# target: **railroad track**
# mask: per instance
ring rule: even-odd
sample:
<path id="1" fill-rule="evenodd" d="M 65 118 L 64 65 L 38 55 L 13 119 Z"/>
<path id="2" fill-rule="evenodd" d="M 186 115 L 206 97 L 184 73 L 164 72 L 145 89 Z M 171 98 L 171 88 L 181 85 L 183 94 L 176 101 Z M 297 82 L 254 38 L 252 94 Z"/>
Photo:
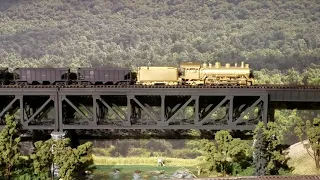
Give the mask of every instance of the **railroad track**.
<path id="1" fill-rule="evenodd" d="M 120 86 L 114 85 L 62 85 L 64 86 L 58 85 L 0 85 L 0 88 L 52 88 L 107 88 L 128 89 L 138 88 L 149 89 L 156 89 L 174 89 L 178 88 L 189 89 L 189 88 L 196 89 L 215 89 L 219 88 L 219 89 L 223 88 L 242 89 L 320 89 L 320 86 L 308 86 L 298 85 L 300 86 L 292 85 L 264 85 L 260 84 L 262 85 L 244 86 L 231 86 L 233 85 L 227 86 L 222 85 L 218 86 L 197 86 L 179 85 L 175 86 L 155 85 L 150 86 L 140 85 L 124 85 Z"/>

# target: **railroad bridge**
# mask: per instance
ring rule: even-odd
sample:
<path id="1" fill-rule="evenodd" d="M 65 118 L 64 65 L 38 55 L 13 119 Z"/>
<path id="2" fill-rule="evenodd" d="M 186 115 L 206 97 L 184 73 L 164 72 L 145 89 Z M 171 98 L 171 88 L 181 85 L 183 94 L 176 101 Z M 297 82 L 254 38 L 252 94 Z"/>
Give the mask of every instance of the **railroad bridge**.
<path id="1" fill-rule="evenodd" d="M 0 114 L 2 128 L 6 113 L 14 114 L 16 119 L 25 130 L 49 130 L 61 132 L 65 130 L 76 129 L 207 129 L 218 130 L 222 129 L 245 130 L 252 130 L 259 121 L 272 121 L 274 116 L 274 109 L 320 109 L 320 87 L 303 86 L 263 85 L 248 87 L 235 87 L 205 86 L 201 87 L 181 86 L 111 86 L 66 86 L 62 87 L 50 86 L 1 86 L 0 91 Z"/>

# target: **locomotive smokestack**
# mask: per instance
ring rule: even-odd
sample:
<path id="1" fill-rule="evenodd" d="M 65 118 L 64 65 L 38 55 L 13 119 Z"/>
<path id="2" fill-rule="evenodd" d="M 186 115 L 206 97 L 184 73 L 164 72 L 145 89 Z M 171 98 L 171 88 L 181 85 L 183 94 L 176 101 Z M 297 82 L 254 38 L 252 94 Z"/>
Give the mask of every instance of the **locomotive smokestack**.
<path id="1" fill-rule="evenodd" d="M 237 63 L 235 63 L 235 67 L 237 67 Z"/>
<path id="2" fill-rule="evenodd" d="M 241 68 L 244 68 L 244 62 L 241 62 Z"/>

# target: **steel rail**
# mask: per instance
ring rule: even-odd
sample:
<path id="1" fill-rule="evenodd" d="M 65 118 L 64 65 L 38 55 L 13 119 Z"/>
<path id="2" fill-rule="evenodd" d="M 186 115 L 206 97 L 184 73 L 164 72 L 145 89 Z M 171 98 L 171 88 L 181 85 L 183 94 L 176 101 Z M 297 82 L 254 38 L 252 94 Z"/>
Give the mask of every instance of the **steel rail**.
<path id="1" fill-rule="evenodd" d="M 294 85 L 275 85 L 265 84 L 267 85 L 260 84 L 262 85 L 244 86 L 236 86 L 228 85 L 222 86 L 224 85 L 216 86 L 215 85 L 209 86 L 202 86 L 180 85 L 171 85 L 173 86 L 166 85 L 135 85 L 0 85 L 0 88 L 110 88 L 127 89 L 140 88 L 149 89 L 153 88 L 162 89 L 174 89 L 178 88 L 185 89 L 219 89 L 223 88 L 232 89 L 320 89 L 320 86 L 316 86 Z"/>

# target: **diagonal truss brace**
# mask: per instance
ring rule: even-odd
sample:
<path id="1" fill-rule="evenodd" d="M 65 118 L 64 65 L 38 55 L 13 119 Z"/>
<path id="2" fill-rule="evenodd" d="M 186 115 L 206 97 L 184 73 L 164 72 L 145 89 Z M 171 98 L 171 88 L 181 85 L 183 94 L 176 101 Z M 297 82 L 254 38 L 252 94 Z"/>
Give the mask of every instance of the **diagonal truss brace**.
<path id="1" fill-rule="evenodd" d="M 195 120 L 195 125 L 197 126 L 201 126 L 205 123 L 209 121 L 211 116 L 224 104 L 229 100 L 230 101 L 229 110 L 231 110 L 231 113 L 233 108 L 232 102 L 233 104 L 233 98 L 235 97 L 231 96 L 227 96 L 217 105 L 201 120 L 198 118 L 200 120 L 196 121 Z M 210 104 L 206 109 L 210 109 L 213 105 L 214 104 Z M 229 117 L 228 116 L 228 121 L 230 121 L 233 119 Z M 199 116 L 198 113 L 195 113 L 196 116 Z M 197 102 L 196 105 L 197 106 L 198 106 Z"/>
<path id="2" fill-rule="evenodd" d="M 159 115 L 151 108 L 153 107 L 151 107 L 147 104 L 145 103 L 144 105 L 147 110 L 149 110 L 149 112 L 151 112 L 156 119 L 161 119 Z"/>
<path id="3" fill-rule="evenodd" d="M 93 98 L 96 99 L 100 101 L 104 106 L 108 108 L 108 110 L 109 110 L 119 118 L 119 120 L 123 122 L 124 123 L 125 122 L 125 118 L 121 117 L 108 103 L 104 101 L 105 100 L 98 96 Z"/>
<path id="4" fill-rule="evenodd" d="M 198 101 L 196 100 L 200 97 L 198 96 L 191 96 L 180 108 L 176 110 L 174 114 L 166 121 L 162 121 L 157 124 L 160 126 L 169 126 L 169 123 L 173 121 L 178 114 L 185 108 L 194 100 Z M 164 106 L 164 104 L 161 105 Z M 176 107 L 178 108 L 177 105 Z"/>
<path id="5" fill-rule="evenodd" d="M 92 119 L 91 121 L 79 108 L 77 108 L 64 94 L 61 98 L 62 103 L 64 101 L 65 101 L 77 112 L 84 118 L 84 120 L 88 122 L 90 126 L 95 125 L 97 125 L 97 121 L 96 120 L 95 122 L 96 118 L 93 118 L 91 115 Z"/>
<path id="6" fill-rule="evenodd" d="M 23 111 L 23 114 L 20 115 L 22 116 L 21 121 L 22 125 L 27 126 L 28 126 L 28 123 L 33 120 L 34 120 L 35 117 L 40 114 L 45 107 L 52 101 L 54 100 L 54 97 L 52 96 L 50 96 L 46 102 L 38 109 L 37 110 L 31 117 L 26 119 L 26 120 L 25 122 L 24 111 L 25 113 L 24 108 L 22 105 L 23 109 L 20 111 Z"/>
<path id="7" fill-rule="evenodd" d="M 260 96 L 259 99 L 258 99 L 250 106 L 244 110 L 240 117 L 238 117 L 235 121 L 231 122 L 229 122 L 229 124 L 234 125 L 236 125 L 240 123 L 244 122 L 244 119 L 243 119 L 248 113 L 249 112 L 254 108 L 261 102 L 265 103 L 264 104 L 263 106 L 267 106 L 267 100 L 265 96 Z M 264 109 L 263 111 L 265 111 Z M 264 122 L 264 119 L 263 120 Z"/>
<path id="8" fill-rule="evenodd" d="M 114 112 L 118 111 L 116 112 L 119 112 L 124 118 L 127 114 L 121 110 L 122 109 L 115 104 L 113 102 L 112 105 L 113 109 L 117 110 Z"/>
<path id="9" fill-rule="evenodd" d="M 150 113 L 149 109 L 141 104 L 134 96 L 129 96 L 128 98 L 132 99 L 133 100 L 147 113 L 152 119 L 153 120 L 156 122 L 157 122 L 161 119 L 156 117 L 151 113 Z"/>
<path id="10" fill-rule="evenodd" d="M 15 96 L 13 100 L 0 112 L 0 117 L 1 119 L 4 115 L 12 106 L 18 99 L 22 98 L 22 96 Z"/>
<path id="11" fill-rule="evenodd" d="M 93 112 L 91 112 L 91 110 L 86 107 L 86 106 L 81 103 L 79 103 L 80 106 L 88 112 L 88 114 L 91 114 L 89 115 L 93 117 Z"/>

